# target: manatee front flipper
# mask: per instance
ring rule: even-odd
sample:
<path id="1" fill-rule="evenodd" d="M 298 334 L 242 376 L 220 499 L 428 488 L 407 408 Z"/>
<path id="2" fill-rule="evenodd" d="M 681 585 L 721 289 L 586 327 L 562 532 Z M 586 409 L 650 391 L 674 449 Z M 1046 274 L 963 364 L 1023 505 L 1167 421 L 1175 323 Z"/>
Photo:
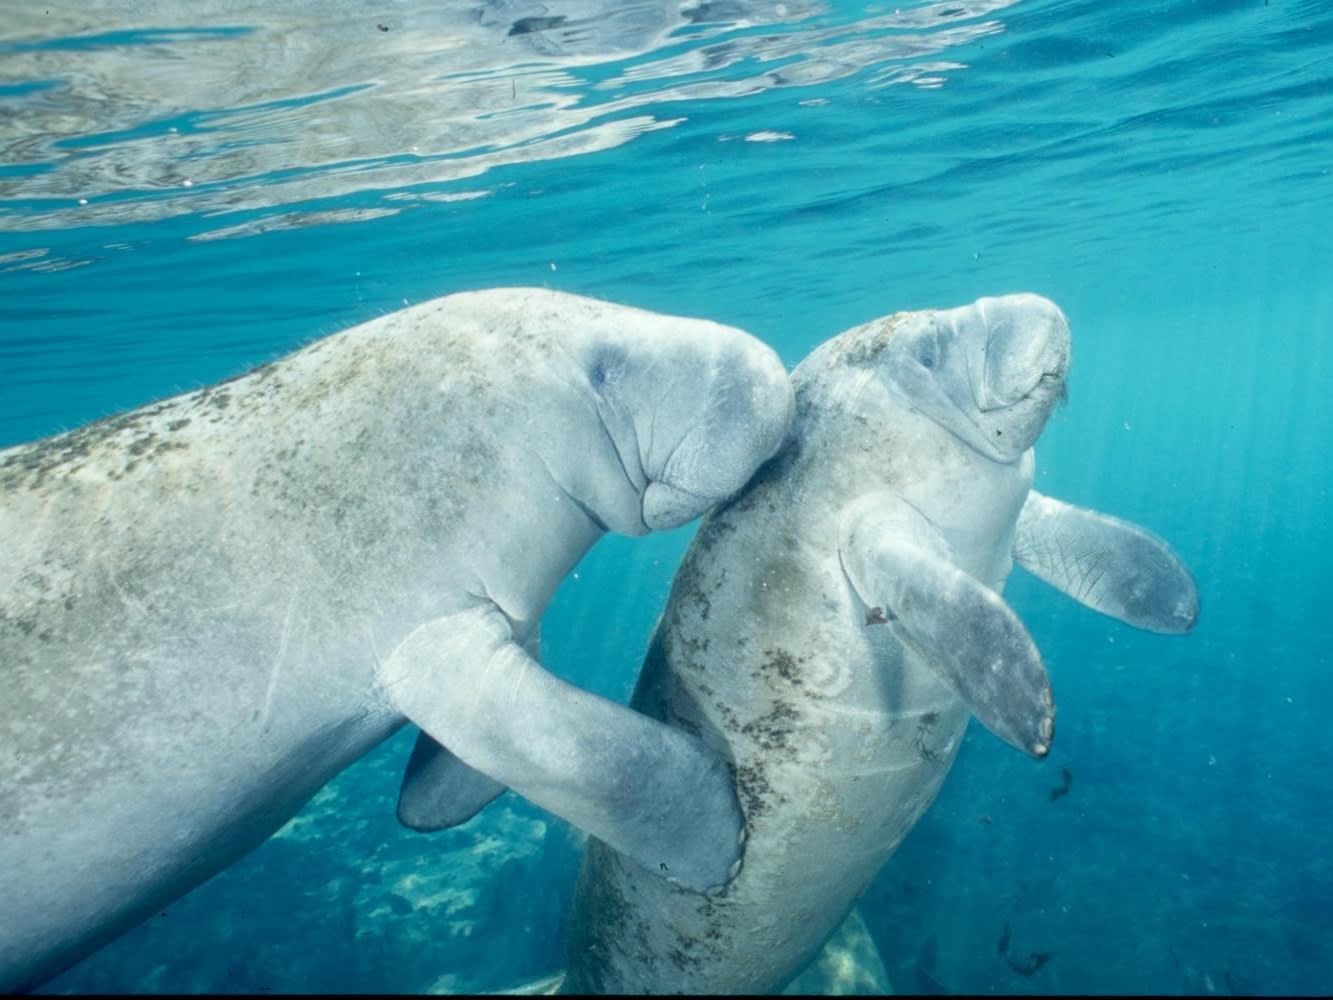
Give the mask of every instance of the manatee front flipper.
<path id="1" fill-rule="evenodd" d="M 1166 543 L 1141 527 L 1104 514 L 1062 502 L 1032 491 L 1020 513 L 1013 549 L 1014 561 L 1038 578 L 1092 609 L 1139 628 L 1162 633 L 1181 633 L 1191 630 L 1198 616 L 1199 604 L 1197 589 L 1188 571 Z"/>
<path id="2" fill-rule="evenodd" d="M 431 832 L 458 826 L 469 821 L 506 790 L 505 786 L 469 766 L 425 733 L 420 732 L 406 768 L 397 806 L 397 819 L 406 827 L 421 832 Z M 540 630 L 538 625 L 523 644 L 524 650 L 535 660 L 540 660 Z"/>
<path id="3" fill-rule="evenodd" d="M 1053 734 L 1054 710 L 1049 680 L 1036 647 L 1018 617 L 999 596 L 952 563 L 949 548 L 926 518 L 909 504 L 895 497 L 877 495 L 860 499 L 844 513 L 838 547 L 844 571 L 861 600 L 871 609 L 868 621 L 883 619 L 897 639 L 954 689 L 984 726 L 1013 746 L 1039 757 L 1047 754 Z"/>
<path id="4" fill-rule="evenodd" d="M 380 687 L 392 706 L 468 765 L 588 832 L 652 871 L 698 892 L 720 888 L 734 875 L 741 851 L 743 819 L 728 765 L 694 737 L 555 678 L 513 641 L 508 620 L 489 602 L 417 627 L 380 666 Z"/>
<path id="5" fill-rule="evenodd" d="M 407 765 L 397 804 L 397 818 L 405 827 L 422 832 L 429 832 L 458 826 L 468 821 L 506 790 L 505 786 L 466 764 L 423 731 L 419 735 Z"/>

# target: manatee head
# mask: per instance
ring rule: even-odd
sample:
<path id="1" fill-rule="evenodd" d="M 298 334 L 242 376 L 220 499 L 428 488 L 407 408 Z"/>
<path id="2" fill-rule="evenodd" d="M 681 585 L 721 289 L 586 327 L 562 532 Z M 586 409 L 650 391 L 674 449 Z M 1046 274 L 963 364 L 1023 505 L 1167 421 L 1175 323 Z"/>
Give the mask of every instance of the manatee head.
<path id="1" fill-rule="evenodd" d="M 962 308 L 906 314 L 900 319 L 875 361 L 882 375 L 919 410 L 984 455 L 998 462 L 1013 462 L 1035 443 L 1056 403 L 1065 398 L 1071 333 L 1060 309 L 1044 297 L 1025 293 L 980 299 Z"/>
<path id="2" fill-rule="evenodd" d="M 775 454 L 788 435 L 794 411 L 794 394 L 788 374 L 775 351 L 742 330 L 711 322 L 654 313 L 566 296 L 567 310 L 581 336 L 566 338 L 565 346 L 580 370 L 586 397 L 591 400 L 618 463 L 615 476 L 585 477 L 580 487 L 570 489 L 605 528 L 630 536 L 680 526 L 739 491 L 762 463 Z M 596 458 L 587 452 L 573 459 L 591 465 Z"/>

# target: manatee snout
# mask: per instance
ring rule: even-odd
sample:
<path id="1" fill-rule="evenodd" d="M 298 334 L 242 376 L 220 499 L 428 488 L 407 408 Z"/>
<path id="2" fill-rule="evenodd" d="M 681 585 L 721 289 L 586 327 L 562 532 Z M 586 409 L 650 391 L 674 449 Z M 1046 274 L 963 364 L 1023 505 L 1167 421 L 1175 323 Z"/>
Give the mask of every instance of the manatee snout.
<path id="1" fill-rule="evenodd" d="M 728 344 L 694 386 L 668 405 L 689 407 L 684 432 L 643 494 L 643 520 L 650 529 L 658 530 L 683 524 L 739 491 L 761 465 L 775 454 L 786 440 L 794 413 L 794 395 L 789 376 L 774 350 L 748 336 Z"/>
<path id="2" fill-rule="evenodd" d="M 1035 443 L 1056 405 L 1066 397 L 1066 380 L 1070 359 L 1070 329 L 1057 305 L 1038 295 L 1024 293 L 980 299 L 971 305 L 948 311 L 941 318 L 950 331 L 953 365 L 941 375 L 947 392 L 965 418 L 961 422 L 947 413 L 938 418 L 985 455 L 1002 462 L 1013 461 Z"/>
<path id="3" fill-rule="evenodd" d="M 1070 358 L 1070 330 L 1063 313 L 1053 302 L 1038 295 L 1025 293 L 978 300 L 973 321 L 983 323 L 985 330 L 985 361 L 976 399 L 983 412 L 1013 406 L 1047 387 L 1052 400 L 1061 396 Z"/>

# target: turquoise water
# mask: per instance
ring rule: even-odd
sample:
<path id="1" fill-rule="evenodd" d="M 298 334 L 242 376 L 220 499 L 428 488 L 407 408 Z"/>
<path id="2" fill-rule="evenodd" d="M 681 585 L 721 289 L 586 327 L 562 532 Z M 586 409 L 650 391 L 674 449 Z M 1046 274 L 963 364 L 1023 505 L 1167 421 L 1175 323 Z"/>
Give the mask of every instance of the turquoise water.
<path id="1" fill-rule="evenodd" d="M 1168 539 L 1195 573 L 1203 603 L 1199 627 L 1186 639 L 1144 635 L 1083 610 L 1016 572 L 1006 592 L 1040 645 L 1054 680 L 1060 723 L 1050 760 L 1034 764 L 974 725 L 940 798 L 867 892 L 860 908 L 895 986 L 902 991 L 1252 993 L 1333 991 L 1333 863 L 1327 851 L 1333 661 L 1324 629 L 1329 593 L 1333 300 L 1333 8 L 1314 0 L 1129 4 L 1036 0 L 913 4 L 639 3 L 547 2 L 567 20 L 552 30 L 510 33 L 544 6 L 504 0 L 489 4 L 8 2 L 0 23 L 0 447 L 222 378 L 404 304 L 472 287 L 531 283 L 739 325 L 771 343 L 790 366 L 834 333 L 877 315 L 1032 289 L 1060 303 L 1075 333 L 1070 398 L 1037 445 L 1040 490 L 1145 524 Z M 232 867 L 48 985 L 50 991 L 457 991 L 508 989 L 561 968 L 563 922 L 581 846 L 569 827 L 508 794 L 465 828 L 425 837 L 398 828 L 392 809 L 412 735 L 403 732 L 329 784 L 284 831 Z M 561 589 L 544 622 L 543 658 L 557 674 L 624 701 L 691 528 L 645 539 L 605 538 Z M 1007 924 L 1013 953 L 1053 956 L 1030 977 L 1013 970 L 996 947 Z"/>

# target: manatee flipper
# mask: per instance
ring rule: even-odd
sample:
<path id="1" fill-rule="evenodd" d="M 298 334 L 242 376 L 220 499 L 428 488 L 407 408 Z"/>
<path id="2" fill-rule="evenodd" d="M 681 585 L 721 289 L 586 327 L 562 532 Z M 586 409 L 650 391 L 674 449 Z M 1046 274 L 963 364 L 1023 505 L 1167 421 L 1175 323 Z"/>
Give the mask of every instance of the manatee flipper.
<path id="1" fill-rule="evenodd" d="M 397 804 L 397 818 L 402 825 L 420 832 L 431 832 L 458 826 L 469 821 L 506 790 L 505 786 L 464 763 L 424 732 L 420 732 L 407 764 Z M 535 660 L 540 660 L 540 630 L 538 626 L 523 644 L 524 650 Z"/>
<path id="2" fill-rule="evenodd" d="M 406 827 L 421 832 L 432 832 L 457 826 L 467 822 L 506 790 L 505 786 L 466 764 L 423 731 L 419 734 L 406 768 L 397 804 L 397 819 Z"/>
<path id="3" fill-rule="evenodd" d="M 867 618 L 885 622 L 897 639 L 955 691 L 985 727 L 1008 743 L 1037 757 L 1047 754 L 1052 739 L 1054 710 L 1049 680 L 1038 650 L 1018 617 L 998 595 L 952 563 L 950 549 L 926 518 L 902 499 L 881 494 L 863 498 L 843 513 L 838 549 L 846 576 L 862 601 L 879 615 Z"/>
<path id="4" fill-rule="evenodd" d="M 1012 556 L 1024 569 L 1087 607 L 1138 628 L 1161 633 L 1181 633 L 1191 630 L 1200 611 L 1197 589 L 1187 569 L 1164 541 L 1137 525 L 1094 511 L 1072 505 L 1031 491 L 1020 513 Z"/>
<path id="5" fill-rule="evenodd" d="M 490 602 L 418 626 L 380 666 L 380 687 L 389 704 L 472 768 L 579 827 L 655 873 L 696 891 L 709 891 L 725 885 L 738 869 L 742 841 L 743 819 L 728 764 L 692 736 L 565 682 L 546 671 L 514 641 L 507 618 Z"/>

